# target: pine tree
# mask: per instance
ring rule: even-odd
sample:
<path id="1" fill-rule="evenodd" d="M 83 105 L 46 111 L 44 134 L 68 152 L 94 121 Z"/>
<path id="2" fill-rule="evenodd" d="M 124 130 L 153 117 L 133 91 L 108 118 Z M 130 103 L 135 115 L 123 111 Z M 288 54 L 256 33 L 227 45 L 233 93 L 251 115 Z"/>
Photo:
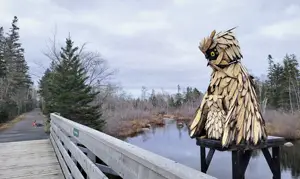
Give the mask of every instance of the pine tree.
<path id="1" fill-rule="evenodd" d="M 0 27 L 0 77 L 3 77 L 6 73 L 6 65 L 4 57 L 5 40 L 3 29 L 3 27 Z"/>
<path id="2" fill-rule="evenodd" d="M 284 70 L 283 66 L 279 63 L 274 63 L 274 62 L 271 55 L 269 55 L 268 58 L 269 67 L 268 70 L 268 74 L 267 76 L 268 78 L 266 82 L 267 90 L 266 98 L 268 99 L 268 103 L 270 107 L 276 108 L 276 109 L 281 107 L 281 96 L 283 89 L 283 70 Z"/>
<path id="3" fill-rule="evenodd" d="M 168 100 L 168 106 L 172 107 L 176 107 L 175 101 L 173 97 L 171 96 Z"/>
<path id="4" fill-rule="evenodd" d="M 295 109 L 299 109 L 299 83 L 298 85 L 299 77 L 299 72 L 298 67 L 299 65 L 295 55 L 288 55 L 288 54 L 284 57 L 283 62 L 283 72 L 282 74 L 283 78 L 283 82 L 282 84 L 283 90 L 281 94 L 281 103 L 284 108 L 293 112 Z"/>
<path id="5" fill-rule="evenodd" d="M 156 107 L 158 103 L 157 97 L 156 96 L 155 91 L 156 90 L 152 89 L 152 92 L 150 96 L 150 100 L 153 107 Z"/>
<path id="6" fill-rule="evenodd" d="M 187 87 L 185 95 L 183 101 L 185 103 L 192 102 L 193 100 L 193 94 L 192 87 Z"/>
<path id="7" fill-rule="evenodd" d="M 201 96 L 203 94 L 196 88 L 194 88 L 193 91 L 193 98 L 198 100 Z"/>
<path id="8" fill-rule="evenodd" d="M 51 82 L 49 87 L 52 97 L 53 101 L 50 113 L 51 112 L 59 112 L 63 116 L 72 120 L 88 126 L 93 127 L 100 130 L 104 124 L 104 120 L 100 120 L 101 114 L 99 105 L 92 105 L 95 98 L 99 93 L 93 90 L 92 87 L 86 84 L 88 77 L 78 55 L 78 47 L 73 47 L 73 42 L 70 37 L 66 39 L 66 46 L 61 49 L 60 57 L 61 57 L 59 64 L 55 68 Z"/>
<path id="9" fill-rule="evenodd" d="M 17 86 L 20 88 L 30 85 L 31 84 L 31 80 L 29 74 L 28 76 L 28 71 L 29 67 L 28 67 L 24 57 L 24 50 L 21 46 L 19 32 L 19 27 L 17 26 L 18 20 L 19 19 L 15 16 L 12 22 L 12 27 L 11 27 L 6 40 L 6 45 L 7 49 L 6 50 L 6 54 L 9 71 L 11 74 L 12 82 Z"/>
<path id="10" fill-rule="evenodd" d="M 50 69 L 46 69 L 46 70 L 42 78 L 40 79 L 39 84 L 39 93 L 42 97 L 41 102 L 41 108 L 43 113 L 45 114 L 49 114 L 50 109 L 51 111 L 52 97 L 51 92 L 49 88 L 49 84 L 51 84 L 51 78 L 53 75 L 53 74 Z"/>
<path id="11" fill-rule="evenodd" d="M 17 25 L 19 19 L 15 16 L 13 19 L 9 32 L 4 35 L 3 28 L 0 28 L 0 114 L 0 122 L 4 120 L 1 119 L 8 119 L 12 118 L 17 115 L 30 110 L 34 107 L 35 100 L 33 95 L 34 89 L 32 86 L 32 82 L 28 72 L 29 67 L 27 65 L 24 55 L 24 50 L 21 43 L 20 44 L 19 28 Z"/>

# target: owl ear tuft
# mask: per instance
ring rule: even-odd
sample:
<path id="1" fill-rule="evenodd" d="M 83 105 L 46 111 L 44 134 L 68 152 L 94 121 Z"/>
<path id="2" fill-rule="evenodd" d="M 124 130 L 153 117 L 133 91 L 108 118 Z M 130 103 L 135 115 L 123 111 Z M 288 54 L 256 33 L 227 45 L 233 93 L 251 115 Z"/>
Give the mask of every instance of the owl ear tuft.
<path id="1" fill-rule="evenodd" d="M 211 33 L 210 37 L 212 40 L 215 34 L 216 34 L 216 30 L 213 30 Z"/>

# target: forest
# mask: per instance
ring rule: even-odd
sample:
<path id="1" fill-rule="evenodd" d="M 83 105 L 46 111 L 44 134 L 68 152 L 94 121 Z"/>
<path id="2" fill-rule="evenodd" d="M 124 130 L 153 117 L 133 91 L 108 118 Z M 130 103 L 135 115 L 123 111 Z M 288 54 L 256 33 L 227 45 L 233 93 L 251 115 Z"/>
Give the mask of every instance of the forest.
<path id="1" fill-rule="evenodd" d="M 17 25 L 18 19 L 17 17 L 14 17 L 12 21 L 11 26 L 6 33 L 4 28 L 0 26 L 0 123 L 3 123 L 14 118 L 19 115 L 23 113 L 31 110 L 36 107 L 37 103 L 36 96 L 36 90 L 33 85 L 29 72 L 29 68 L 25 59 L 24 54 L 24 49 L 20 42 L 19 29 Z"/>
<path id="2" fill-rule="evenodd" d="M 141 97 L 134 98 L 119 86 L 111 82 L 111 78 L 115 76 L 117 70 L 110 67 L 107 60 L 102 58 L 100 52 L 88 50 L 87 44 L 78 45 L 72 39 L 72 34 L 63 39 L 58 39 L 54 36 L 43 57 L 52 62 L 39 81 L 38 88 L 34 90 L 24 55 L 24 50 L 19 40 L 19 29 L 17 25 L 18 19 L 14 17 L 11 28 L 5 35 L 2 27 L 0 31 L 0 84 L 0 120 L 4 122 L 36 107 L 37 103 L 36 90 L 40 96 L 38 104 L 45 116 L 49 117 L 49 113 L 56 112 L 65 117 L 77 122 L 118 137 L 127 136 L 141 132 L 143 128 L 149 125 L 163 125 L 162 118 L 167 117 L 188 123 L 193 117 L 195 111 L 201 102 L 203 93 L 194 87 L 183 87 L 178 84 L 176 94 L 171 94 L 163 90 L 149 89 L 145 86 L 141 87 Z M 299 115 L 300 105 L 300 77 L 298 60 L 295 54 L 286 54 L 282 60 L 274 60 L 271 54 L 266 57 L 262 57 L 268 65 L 266 73 L 266 80 L 255 77 L 256 89 L 269 133 L 275 134 L 284 133 L 284 135 L 300 135 Z M 58 43 L 63 41 L 64 45 L 59 47 Z"/>

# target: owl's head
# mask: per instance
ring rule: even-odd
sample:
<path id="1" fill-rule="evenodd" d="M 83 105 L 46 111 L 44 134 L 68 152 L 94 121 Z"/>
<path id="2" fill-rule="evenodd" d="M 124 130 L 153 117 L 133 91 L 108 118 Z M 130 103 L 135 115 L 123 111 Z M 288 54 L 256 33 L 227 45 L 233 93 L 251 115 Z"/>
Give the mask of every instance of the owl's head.
<path id="1" fill-rule="evenodd" d="M 210 36 L 203 39 L 200 43 L 199 49 L 204 53 L 206 59 L 211 63 L 220 67 L 227 66 L 229 65 L 237 62 L 243 57 L 240 51 L 240 47 L 239 44 L 232 31 L 234 28 L 231 29 L 223 32 L 222 31 L 217 34 L 215 30 L 211 32 Z"/>

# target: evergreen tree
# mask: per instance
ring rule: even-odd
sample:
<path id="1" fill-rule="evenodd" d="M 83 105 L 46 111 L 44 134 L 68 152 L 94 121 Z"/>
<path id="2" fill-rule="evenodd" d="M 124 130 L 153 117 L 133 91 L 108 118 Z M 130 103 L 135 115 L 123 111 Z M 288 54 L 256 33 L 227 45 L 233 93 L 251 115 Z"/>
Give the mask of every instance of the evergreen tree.
<path id="1" fill-rule="evenodd" d="M 60 57 L 61 57 L 60 61 L 55 68 L 51 82 L 49 88 L 53 101 L 51 105 L 51 112 L 59 112 L 63 116 L 74 121 L 100 130 L 104 124 L 104 120 L 101 120 L 100 105 L 92 105 L 95 98 L 99 93 L 93 90 L 91 86 L 87 85 L 86 81 L 88 77 L 78 55 L 78 47 L 73 47 L 73 42 L 70 37 L 66 39 L 66 46 L 61 49 Z"/>
<path id="2" fill-rule="evenodd" d="M 19 19 L 15 16 L 13 19 L 9 32 L 4 35 L 3 28 L 0 28 L 0 100 L 0 122 L 10 119 L 17 115 L 30 110 L 33 108 L 35 103 L 34 94 L 35 89 L 32 86 L 32 82 L 28 72 L 29 67 L 27 65 L 24 55 L 24 50 L 21 43 L 20 44 L 19 28 L 17 25 Z"/>
<path id="3" fill-rule="evenodd" d="M 266 82 L 267 87 L 267 91 L 266 98 L 267 96 L 269 106 L 270 106 L 277 109 L 281 107 L 280 101 L 283 85 L 282 87 L 283 79 L 283 70 L 284 70 L 283 66 L 279 63 L 274 63 L 273 59 L 271 55 L 269 55 L 268 58 L 269 67 L 268 68 L 268 74 L 267 76 L 268 78 Z"/>
<path id="4" fill-rule="evenodd" d="M 5 39 L 3 29 L 3 27 L 0 27 L 0 77 L 4 76 L 6 73 L 6 64 L 4 58 L 4 53 L 5 43 Z"/>
<path id="5" fill-rule="evenodd" d="M 194 88 L 193 91 L 193 98 L 198 100 L 201 96 L 203 94 L 196 88 Z"/>
<path id="6" fill-rule="evenodd" d="M 191 102 L 193 101 L 193 91 L 192 87 L 187 87 L 184 99 L 183 100 L 184 103 Z"/>
<path id="7" fill-rule="evenodd" d="M 150 96 L 150 100 L 153 107 L 156 107 L 158 102 L 158 101 L 155 94 L 155 90 L 153 89 L 152 88 L 152 92 Z"/>
<path id="8" fill-rule="evenodd" d="M 24 50 L 21 46 L 19 32 L 19 27 L 17 26 L 18 18 L 15 16 L 12 22 L 12 27 L 11 27 L 6 40 L 6 45 L 7 49 L 6 50 L 6 54 L 8 58 L 7 61 L 10 74 L 11 74 L 12 82 L 20 88 L 30 85 L 32 83 L 29 74 L 28 76 L 28 71 L 29 67 L 28 67 L 24 57 Z"/>
<path id="9" fill-rule="evenodd" d="M 171 107 L 176 107 L 175 101 L 173 97 L 171 96 L 172 97 L 168 98 L 168 105 Z"/>
<path id="10" fill-rule="evenodd" d="M 292 112 L 296 109 L 299 109 L 299 83 L 298 85 L 299 77 L 299 72 L 298 67 L 299 65 L 295 55 L 288 55 L 288 54 L 284 57 L 283 62 L 283 74 L 282 72 L 283 81 L 282 86 L 283 90 L 281 94 L 281 105 L 282 105 L 284 109 L 291 110 Z"/>
<path id="11" fill-rule="evenodd" d="M 42 112 L 45 114 L 49 114 L 49 111 L 51 111 L 52 97 L 51 92 L 49 88 L 49 84 L 51 84 L 51 78 L 53 75 L 53 73 L 49 70 L 51 69 L 46 69 L 46 70 L 42 78 L 40 79 L 39 84 L 39 93 L 43 98 L 41 100 L 41 104 Z"/>

